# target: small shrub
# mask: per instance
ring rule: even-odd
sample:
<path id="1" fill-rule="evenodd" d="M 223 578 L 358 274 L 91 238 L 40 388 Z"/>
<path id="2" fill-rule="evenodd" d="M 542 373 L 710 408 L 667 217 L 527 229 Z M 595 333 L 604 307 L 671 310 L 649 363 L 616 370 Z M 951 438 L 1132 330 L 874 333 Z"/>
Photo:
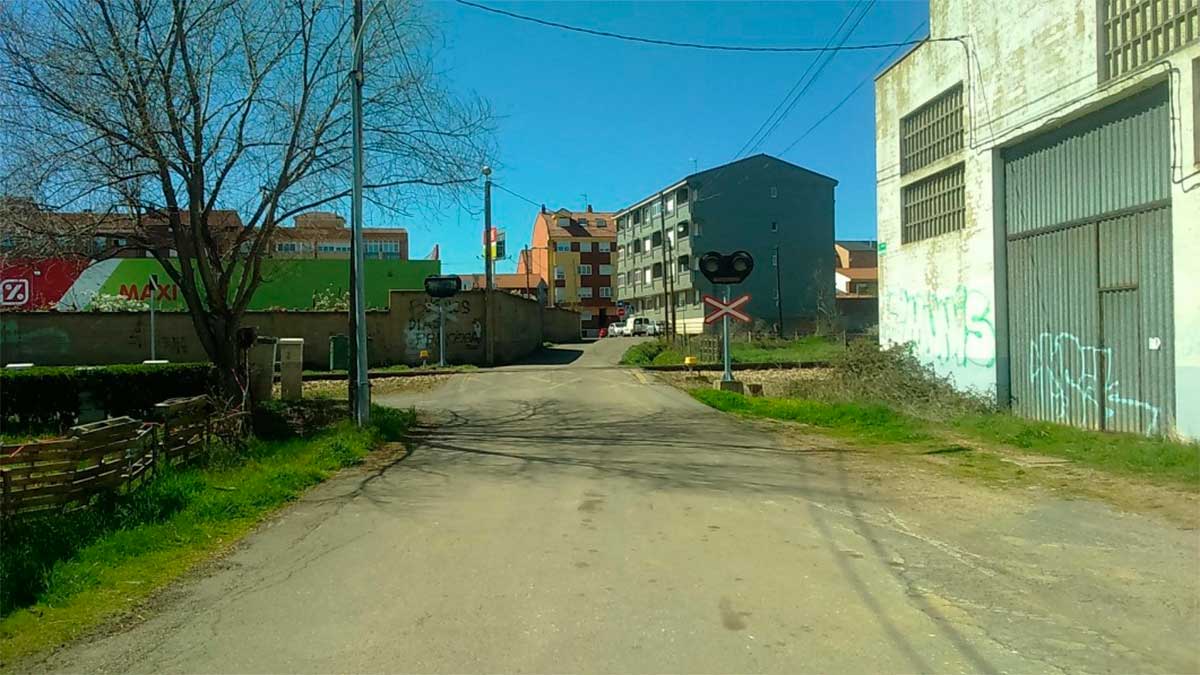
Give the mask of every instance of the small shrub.
<path id="1" fill-rule="evenodd" d="M 622 357 L 621 363 L 625 365 L 651 365 L 657 356 L 667 349 L 667 344 L 662 341 L 657 341 L 653 342 L 645 342 L 633 345 L 625 353 Z"/>
<path id="2" fill-rule="evenodd" d="M 256 406 L 252 414 L 252 425 L 255 435 L 266 440 L 281 440 L 296 437 L 308 436 L 320 431 L 345 418 L 348 412 L 345 401 L 330 399 L 310 399 L 295 401 L 272 400 L 260 403 Z"/>

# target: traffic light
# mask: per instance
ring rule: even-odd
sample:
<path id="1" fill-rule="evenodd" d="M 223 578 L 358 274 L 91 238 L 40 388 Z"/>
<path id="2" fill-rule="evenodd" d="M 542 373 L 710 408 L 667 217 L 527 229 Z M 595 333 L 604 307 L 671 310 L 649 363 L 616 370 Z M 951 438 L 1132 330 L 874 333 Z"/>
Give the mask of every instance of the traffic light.
<path id="1" fill-rule="evenodd" d="M 435 298 L 444 298 L 451 297 L 461 291 L 462 281 L 458 276 L 448 275 L 441 276 L 437 275 L 431 275 L 425 278 L 424 284 L 427 294 Z"/>
<path id="2" fill-rule="evenodd" d="M 712 250 L 702 255 L 699 262 L 700 271 L 709 281 L 715 284 L 735 284 L 742 283 L 750 274 L 754 267 L 753 257 L 746 251 L 738 251 L 727 255 Z"/>

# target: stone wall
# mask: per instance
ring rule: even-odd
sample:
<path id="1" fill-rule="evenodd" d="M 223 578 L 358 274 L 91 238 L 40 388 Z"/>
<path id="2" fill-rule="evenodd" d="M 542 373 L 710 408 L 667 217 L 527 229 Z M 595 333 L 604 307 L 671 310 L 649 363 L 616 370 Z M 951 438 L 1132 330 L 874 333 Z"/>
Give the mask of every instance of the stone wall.
<path id="1" fill-rule="evenodd" d="M 139 362 L 150 357 L 149 313 L 8 313 L 0 314 L 0 363 L 31 362 L 40 365 L 96 365 Z M 438 358 L 438 303 L 420 291 L 391 291 L 388 311 L 372 311 L 367 314 L 370 365 L 421 364 L 421 350 L 428 350 L 431 362 Z M 514 362 L 537 349 L 543 341 L 567 341 L 578 339 L 579 315 L 571 311 L 543 308 L 536 302 L 505 293 L 495 293 L 496 363 Z M 347 332 L 346 312 L 311 312 L 273 311 L 246 313 L 243 325 L 257 327 L 260 335 L 304 338 L 305 368 L 329 368 L 329 338 Z M 483 291 L 467 291 L 445 301 L 447 362 L 482 364 L 485 358 L 483 340 Z M 155 322 L 157 357 L 175 362 L 203 361 L 207 359 L 197 337 L 189 314 L 159 312 Z"/>

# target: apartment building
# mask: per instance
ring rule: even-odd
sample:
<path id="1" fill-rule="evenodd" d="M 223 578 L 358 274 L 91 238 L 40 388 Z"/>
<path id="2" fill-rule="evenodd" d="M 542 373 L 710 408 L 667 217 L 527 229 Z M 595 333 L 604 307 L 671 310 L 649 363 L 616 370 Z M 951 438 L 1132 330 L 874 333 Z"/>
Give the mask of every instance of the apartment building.
<path id="1" fill-rule="evenodd" d="M 838 296 L 876 296 L 878 291 L 878 283 L 877 242 L 873 240 L 840 240 L 835 242 L 835 277 Z"/>
<path id="2" fill-rule="evenodd" d="M 930 36 L 878 76 L 875 84 L 881 341 L 912 344 L 916 354 L 961 387 L 991 393 L 1019 414 L 1088 428 L 1200 437 L 1200 277 L 1186 270 L 1200 254 L 1200 2 L 1143 0 L 1008 0 L 930 0 Z"/>
<path id="3" fill-rule="evenodd" d="M 312 212 L 297 215 L 291 227 L 277 227 L 272 239 L 271 256 L 278 258 L 349 259 L 351 249 L 351 232 L 344 218 L 334 213 L 326 212 Z M 363 229 L 364 255 L 366 259 L 408 260 L 408 236 L 405 228 L 383 228 L 372 227 Z"/>
<path id="4" fill-rule="evenodd" d="M 720 294 L 698 271 L 698 258 L 709 250 L 727 253 L 744 249 L 756 259 L 752 276 L 731 291 L 736 294 L 749 293 L 753 297 L 747 308 L 752 316 L 774 326 L 783 316 L 783 331 L 792 332 L 811 325 L 816 318 L 818 302 L 834 289 L 834 262 L 829 253 L 833 248 L 835 180 L 771 156 L 760 154 L 689 175 L 658 190 L 616 213 L 618 254 L 617 297 L 634 313 L 674 324 L 676 333 L 701 333 L 704 327 L 703 293 Z"/>
<path id="5" fill-rule="evenodd" d="M 534 222 L 530 248 L 518 256 L 517 276 L 531 274 L 546 280 L 548 291 L 548 304 L 578 311 L 581 318 L 581 336 L 596 337 L 601 329 L 618 318 L 614 289 L 616 232 L 614 214 L 610 212 L 595 212 L 589 204 L 582 213 L 561 208 L 551 212 L 543 205 Z"/>

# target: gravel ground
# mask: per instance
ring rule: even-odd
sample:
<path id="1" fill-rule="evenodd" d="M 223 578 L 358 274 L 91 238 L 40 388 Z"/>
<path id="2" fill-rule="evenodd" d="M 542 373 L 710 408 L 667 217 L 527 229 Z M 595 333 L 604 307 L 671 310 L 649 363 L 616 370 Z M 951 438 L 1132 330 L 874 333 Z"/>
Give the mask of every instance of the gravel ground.
<path id="1" fill-rule="evenodd" d="M 443 383 L 453 375 L 438 375 L 374 378 L 370 380 L 373 393 L 380 394 L 405 391 L 427 391 Z M 304 383 L 304 396 L 320 398 L 347 398 L 346 382 L 342 380 L 327 380 L 325 381 L 308 381 Z M 277 383 L 274 388 L 275 395 L 279 397 L 279 386 Z"/>
<path id="2" fill-rule="evenodd" d="M 802 368 L 800 369 L 781 369 L 734 371 L 735 379 L 748 384 L 762 384 L 765 396 L 774 397 L 786 395 L 795 382 L 828 378 L 832 370 L 825 368 Z M 717 371 L 708 371 L 696 373 L 660 371 L 653 373 L 662 381 L 682 389 L 688 389 L 711 386 L 712 381 L 720 378 L 721 373 Z"/>

